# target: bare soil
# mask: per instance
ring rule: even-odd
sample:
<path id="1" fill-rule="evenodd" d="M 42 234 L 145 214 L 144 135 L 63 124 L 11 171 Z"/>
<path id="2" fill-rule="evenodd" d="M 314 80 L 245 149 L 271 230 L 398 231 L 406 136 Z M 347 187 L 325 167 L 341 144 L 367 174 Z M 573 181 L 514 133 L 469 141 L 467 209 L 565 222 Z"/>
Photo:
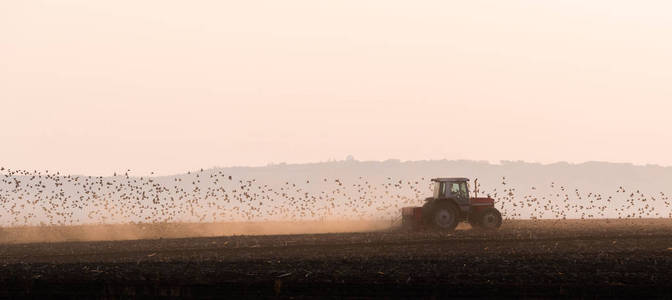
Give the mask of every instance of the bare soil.
<path id="1" fill-rule="evenodd" d="M 110 298 L 143 297 L 219 298 L 230 296 L 253 298 L 312 298 L 487 297 L 514 297 L 537 298 L 558 297 L 585 298 L 672 297 L 672 219 L 637 219 L 633 220 L 598 220 L 506 221 L 500 231 L 488 232 L 472 230 L 465 226 L 453 233 L 429 232 L 407 232 L 395 229 L 355 233 L 226 236 L 216 237 L 143 239 L 120 241 L 95 241 L 0 244 L 0 298 L 33 297 Z"/>

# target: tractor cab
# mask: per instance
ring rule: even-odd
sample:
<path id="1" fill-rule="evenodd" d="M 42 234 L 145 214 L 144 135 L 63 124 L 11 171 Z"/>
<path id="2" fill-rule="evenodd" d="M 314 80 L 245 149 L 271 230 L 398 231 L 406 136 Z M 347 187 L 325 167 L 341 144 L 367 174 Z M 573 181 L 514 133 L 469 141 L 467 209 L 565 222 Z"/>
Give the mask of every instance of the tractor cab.
<path id="1" fill-rule="evenodd" d="M 465 205 L 469 205 L 469 188 L 468 183 L 469 179 L 465 178 L 435 178 L 431 180 L 434 184 L 434 188 L 433 199 L 454 199 L 461 206 Z"/>

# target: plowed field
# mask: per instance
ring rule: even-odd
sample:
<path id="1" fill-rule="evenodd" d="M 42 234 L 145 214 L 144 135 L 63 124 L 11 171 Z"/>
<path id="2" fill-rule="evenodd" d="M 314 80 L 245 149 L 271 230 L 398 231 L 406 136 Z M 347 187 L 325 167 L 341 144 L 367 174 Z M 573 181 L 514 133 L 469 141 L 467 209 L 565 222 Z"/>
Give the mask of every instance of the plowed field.
<path id="1" fill-rule="evenodd" d="M 216 298 L 231 296 L 255 298 L 264 297 L 333 298 L 406 297 L 582 297 L 672 297 L 672 220 L 665 219 L 639 220 L 582 221 L 509 221 L 497 232 L 474 231 L 467 227 L 452 233 L 424 232 L 406 232 L 392 229 L 372 232 L 280 235 L 255 235 L 185 238 L 7 244 L 0 244 L 0 297 L 146 297 L 150 296 Z"/>

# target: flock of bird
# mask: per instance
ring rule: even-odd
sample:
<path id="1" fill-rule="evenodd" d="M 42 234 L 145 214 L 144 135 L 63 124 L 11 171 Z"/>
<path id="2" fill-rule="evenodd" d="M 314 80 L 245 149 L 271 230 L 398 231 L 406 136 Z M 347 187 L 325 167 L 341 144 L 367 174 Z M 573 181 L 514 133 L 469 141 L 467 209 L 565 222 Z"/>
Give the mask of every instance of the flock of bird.
<path id="1" fill-rule="evenodd" d="M 202 170 L 172 177 L 144 177 L 130 176 L 128 172 L 107 177 L 77 176 L 54 173 L 0 168 L 0 226 L 59 225 L 127 223 L 192 222 L 209 222 L 326 219 L 395 219 L 400 217 L 400 208 L 406 206 L 419 206 L 432 193 L 429 178 L 399 179 L 384 177 L 367 179 L 362 177 L 350 180 L 334 178 L 311 178 L 299 181 L 262 182 L 249 178 L 240 178 L 215 170 Z M 649 196 L 639 191 L 629 191 L 619 186 L 612 195 L 583 192 L 553 183 L 543 188 L 530 187 L 527 195 L 518 196 L 519 190 L 508 183 L 503 177 L 500 185 L 480 193 L 493 197 L 503 216 L 510 219 L 523 218 L 541 219 L 556 218 L 672 218 L 671 199 L 664 192 Z"/>

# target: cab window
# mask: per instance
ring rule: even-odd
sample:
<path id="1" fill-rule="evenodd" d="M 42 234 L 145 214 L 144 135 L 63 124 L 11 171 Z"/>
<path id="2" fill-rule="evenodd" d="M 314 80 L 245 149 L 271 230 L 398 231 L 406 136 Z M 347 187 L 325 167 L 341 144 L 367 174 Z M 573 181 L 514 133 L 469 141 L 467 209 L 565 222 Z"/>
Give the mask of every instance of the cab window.
<path id="1" fill-rule="evenodd" d="M 459 194 L 460 192 L 460 184 L 458 183 L 451 183 L 451 193 L 454 194 Z"/>
<path id="2" fill-rule="evenodd" d="M 467 196 L 467 184 L 465 182 L 461 182 L 463 183 L 460 183 L 460 194 L 463 196 Z"/>
<path id="3" fill-rule="evenodd" d="M 436 182 L 434 186 L 434 198 L 440 198 L 445 196 L 446 184 L 443 182 Z"/>

